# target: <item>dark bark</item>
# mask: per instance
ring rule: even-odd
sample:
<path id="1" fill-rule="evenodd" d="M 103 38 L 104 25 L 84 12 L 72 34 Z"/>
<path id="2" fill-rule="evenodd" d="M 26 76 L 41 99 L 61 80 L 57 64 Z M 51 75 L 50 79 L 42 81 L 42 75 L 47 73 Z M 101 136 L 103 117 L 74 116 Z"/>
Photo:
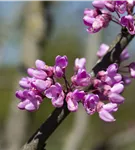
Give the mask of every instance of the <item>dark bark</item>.
<path id="1" fill-rule="evenodd" d="M 44 144 L 47 140 L 49 137 L 55 130 L 60 124 L 68 115 L 70 113 L 67 108 L 65 103 L 65 105 L 61 108 L 56 108 L 53 112 L 48 118 L 34 134 L 24 146 L 22 149 L 23 150 L 43 150 L 44 148 Z M 110 47 L 109 50 L 103 58 L 97 62 L 95 66 L 94 66 L 92 70 L 92 74 L 95 75 L 101 70 L 105 70 L 110 64 L 115 63 L 113 62 L 119 63 L 119 57 L 124 48 L 128 45 L 133 38 L 134 36 L 127 33 L 127 30 L 123 29 L 122 29 L 121 33 L 117 36 L 115 40 Z M 89 90 L 91 88 L 90 86 Z"/>
<path id="2" fill-rule="evenodd" d="M 44 148 L 44 144 L 45 142 L 53 132 L 66 117 L 70 113 L 68 109 L 67 108 L 66 104 L 61 108 L 56 108 L 53 112 L 48 118 L 41 126 L 33 135 L 28 141 L 22 149 L 23 150 L 42 150 Z"/>
<path id="3" fill-rule="evenodd" d="M 107 53 L 102 59 L 98 61 L 96 65 L 94 66 L 92 70 L 93 70 L 94 75 L 95 75 L 101 70 L 105 70 L 110 64 L 115 63 L 119 63 L 120 53 L 121 55 L 121 53 L 130 42 L 133 39 L 134 35 L 132 35 L 128 34 L 126 29 L 124 27 L 119 35 L 118 33 L 118 35 L 115 40 L 114 40 Z"/>

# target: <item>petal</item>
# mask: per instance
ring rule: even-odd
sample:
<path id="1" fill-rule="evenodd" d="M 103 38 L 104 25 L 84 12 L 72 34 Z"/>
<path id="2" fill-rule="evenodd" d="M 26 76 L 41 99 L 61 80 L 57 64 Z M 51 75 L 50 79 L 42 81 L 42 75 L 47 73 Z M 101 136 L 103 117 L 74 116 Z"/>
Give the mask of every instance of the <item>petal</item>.
<path id="1" fill-rule="evenodd" d="M 44 93 L 46 97 L 52 99 L 54 96 L 55 98 L 57 94 L 57 90 L 55 86 L 56 85 L 53 85 L 48 89 L 44 92 Z"/>
<path id="2" fill-rule="evenodd" d="M 35 82 L 32 82 L 32 85 L 40 91 L 42 92 L 43 91 L 47 88 L 51 86 L 51 82 L 47 81 L 49 80 L 44 81 L 44 80 L 37 79 Z"/>
<path id="3" fill-rule="evenodd" d="M 113 75 L 117 73 L 118 69 L 118 65 L 116 63 L 109 65 L 109 67 L 107 69 L 108 74 Z"/>
<path id="4" fill-rule="evenodd" d="M 92 26 L 92 25 L 95 20 L 95 18 L 91 17 L 90 17 L 86 15 L 86 16 L 83 17 L 83 21 L 86 26 Z"/>
<path id="5" fill-rule="evenodd" d="M 77 58 L 75 60 L 75 70 L 82 69 L 84 69 L 86 64 L 86 59 L 84 58 L 79 58 L 81 59 Z"/>
<path id="6" fill-rule="evenodd" d="M 117 110 L 118 109 L 118 105 L 115 103 L 109 103 L 104 105 L 103 104 L 103 109 L 109 112 L 113 112 Z"/>
<path id="7" fill-rule="evenodd" d="M 104 44 L 101 44 L 99 49 L 97 53 L 97 55 L 99 58 L 103 57 L 108 50 L 109 48 L 109 46 L 103 43 Z"/>
<path id="8" fill-rule="evenodd" d="M 123 80 L 125 85 L 129 85 L 131 82 L 131 78 L 126 76 L 123 76 Z"/>
<path id="9" fill-rule="evenodd" d="M 63 92 L 58 96 L 60 97 L 56 97 L 52 98 L 52 102 L 53 106 L 59 108 L 63 106 L 64 102 L 64 93 Z"/>
<path id="10" fill-rule="evenodd" d="M 66 68 L 68 64 L 68 61 L 67 56 L 63 55 L 65 56 L 62 56 L 58 55 L 55 59 L 55 66 L 58 66 L 62 68 Z"/>
<path id="11" fill-rule="evenodd" d="M 25 106 L 31 102 L 27 99 L 23 101 L 18 104 L 18 108 L 23 110 L 24 108 L 25 110 Z"/>
<path id="12" fill-rule="evenodd" d="M 124 96 L 123 98 L 120 94 L 114 93 L 110 93 L 108 96 L 110 101 L 113 103 L 115 103 L 119 104 L 123 103 L 125 99 L 124 100 Z"/>
<path id="13" fill-rule="evenodd" d="M 38 109 L 39 107 L 39 102 L 35 101 L 33 102 L 31 102 L 25 106 L 25 109 L 29 111 L 34 111 Z"/>
<path id="14" fill-rule="evenodd" d="M 18 92 L 17 90 L 15 94 L 16 96 L 16 97 L 22 100 L 26 99 L 25 98 L 25 97 L 22 90 L 18 90 Z"/>
<path id="15" fill-rule="evenodd" d="M 107 111 L 103 109 L 102 108 L 99 112 L 99 117 L 103 120 L 107 122 L 111 122 L 115 121 L 114 117 L 111 115 L 113 114 L 111 114 Z"/>
<path id="16" fill-rule="evenodd" d="M 130 56 L 127 49 L 124 49 L 120 55 L 121 62 L 122 61 L 127 60 Z"/>
<path id="17" fill-rule="evenodd" d="M 73 93 L 72 95 L 73 99 L 77 100 L 78 101 L 83 99 L 85 95 L 85 92 L 83 91 L 79 91 L 77 88 Z"/>
<path id="18" fill-rule="evenodd" d="M 28 68 L 27 72 L 28 72 L 29 75 L 38 79 L 46 79 L 47 75 L 45 72 L 45 71 L 33 69 L 34 68 Z"/>
<path id="19" fill-rule="evenodd" d="M 115 84 L 114 85 L 111 89 L 111 93 L 112 92 L 120 94 L 124 89 L 124 85 L 120 83 L 117 83 Z"/>
<path id="20" fill-rule="evenodd" d="M 100 9 L 104 8 L 104 1 L 100 0 L 101 1 L 97 0 L 94 0 L 92 3 L 92 5 L 96 8 Z"/>
<path id="21" fill-rule="evenodd" d="M 37 69 L 45 69 L 45 62 L 41 60 L 36 60 L 35 64 Z"/>
<path id="22" fill-rule="evenodd" d="M 58 66 L 56 66 L 54 70 L 55 76 L 59 78 L 61 78 L 63 76 L 64 72 L 62 68 Z"/>
<path id="23" fill-rule="evenodd" d="M 19 83 L 19 85 L 23 88 L 30 88 L 31 86 L 31 84 L 26 81 L 24 81 L 20 80 Z"/>
<path id="24" fill-rule="evenodd" d="M 77 101 L 70 98 L 67 100 L 67 106 L 69 110 L 69 111 L 74 112 L 78 110 L 78 102 Z"/>

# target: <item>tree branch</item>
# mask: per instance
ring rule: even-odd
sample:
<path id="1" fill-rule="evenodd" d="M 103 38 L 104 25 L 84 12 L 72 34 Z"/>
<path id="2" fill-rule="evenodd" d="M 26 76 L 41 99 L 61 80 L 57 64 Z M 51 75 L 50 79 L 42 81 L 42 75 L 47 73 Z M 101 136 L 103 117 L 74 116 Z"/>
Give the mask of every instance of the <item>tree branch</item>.
<path id="1" fill-rule="evenodd" d="M 116 39 L 113 41 L 112 45 L 110 45 L 109 49 L 105 56 L 100 60 L 98 60 L 96 65 L 94 66 L 92 70 L 93 70 L 94 75 L 95 75 L 101 70 L 105 70 L 110 64 L 115 63 L 119 63 L 120 53 L 121 55 L 121 53 L 130 42 L 133 39 L 134 35 L 130 35 L 124 27 L 121 31 L 121 33 L 117 35 Z"/>
<path id="2" fill-rule="evenodd" d="M 53 112 L 48 118 L 34 134 L 24 146 L 22 149 L 23 150 L 43 150 L 44 148 L 44 144 L 50 136 L 60 124 L 68 115 L 70 113 L 68 109 L 67 108 L 66 104 L 63 104 L 65 105 L 61 108 L 56 108 Z M 110 64 L 115 63 L 119 63 L 119 58 L 121 53 L 130 42 L 133 38 L 134 36 L 129 34 L 126 29 L 122 29 L 121 33 L 117 36 L 114 42 L 113 42 L 105 56 L 100 60 L 98 60 L 96 64 L 93 68 L 92 70 L 92 74 L 95 76 L 100 70 L 105 70 Z M 91 88 L 90 86 L 89 89 Z"/>

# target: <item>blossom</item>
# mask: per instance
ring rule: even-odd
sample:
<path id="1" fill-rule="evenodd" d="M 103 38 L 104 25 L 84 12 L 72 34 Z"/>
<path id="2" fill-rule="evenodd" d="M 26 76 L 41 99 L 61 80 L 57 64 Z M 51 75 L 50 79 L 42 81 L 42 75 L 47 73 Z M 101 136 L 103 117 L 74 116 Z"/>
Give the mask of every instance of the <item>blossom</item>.
<path id="1" fill-rule="evenodd" d="M 78 102 L 75 98 L 73 93 L 71 92 L 69 92 L 66 97 L 67 106 L 69 110 L 69 111 L 74 112 L 78 110 Z"/>
<path id="2" fill-rule="evenodd" d="M 44 61 L 38 59 L 38 60 L 35 61 L 36 68 L 40 70 L 44 70 L 45 69 L 45 65 L 46 65 Z"/>
<path id="3" fill-rule="evenodd" d="M 84 107 L 87 113 L 90 115 L 94 114 L 96 112 L 97 104 L 99 101 L 99 96 L 95 94 L 87 94 L 85 97 L 83 104 Z"/>
<path id="4" fill-rule="evenodd" d="M 74 112 L 78 110 L 78 103 L 79 101 L 83 101 L 85 94 L 85 92 L 84 91 L 80 91 L 77 89 L 72 92 L 69 92 L 66 97 L 67 106 L 70 111 Z"/>
<path id="5" fill-rule="evenodd" d="M 108 50 L 109 48 L 109 46 L 103 43 L 100 45 L 99 51 L 98 49 L 97 55 L 99 58 L 103 57 Z"/>
<path id="6" fill-rule="evenodd" d="M 130 56 L 128 52 L 127 48 L 125 48 L 120 55 L 120 60 L 122 61 L 127 60 Z"/>
<path id="7" fill-rule="evenodd" d="M 79 69 L 76 75 L 72 76 L 71 81 L 72 81 L 74 85 L 79 86 L 80 86 L 84 87 L 89 85 L 90 83 L 90 81 L 91 77 L 89 73 L 87 73 L 85 69 Z"/>
<path id="8" fill-rule="evenodd" d="M 115 120 L 113 116 L 112 117 L 112 112 L 113 112 L 117 111 L 118 107 L 117 104 L 113 103 L 104 104 L 100 102 L 101 103 L 97 104 L 101 106 L 100 107 L 98 106 L 99 108 L 98 109 L 99 117 L 103 120 L 107 122 L 114 122 Z"/>
<path id="9" fill-rule="evenodd" d="M 77 89 L 76 89 L 73 91 L 73 95 L 72 93 L 73 98 L 79 102 L 81 99 L 83 101 L 85 94 L 85 92 Z"/>
<path id="10" fill-rule="evenodd" d="M 125 13 L 127 9 L 127 1 L 115 1 L 115 10 L 119 12 L 121 14 Z"/>
<path id="11" fill-rule="evenodd" d="M 62 56 L 58 55 L 55 59 L 54 73 L 56 76 L 56 77 L 61 78 L 64 74 L 65 70 L 66 66 L 67 68 L 68 62 L 67 56 Z"/>
<path id="12" fill-rule="evenodd" d="M 115 62 L 114 64 L 112 64 L 109 66 L 108 67 L 106 71 L 99 71 L 98 74 L 99 79 L 104 83 L 109 85 L 112 86 L 117 83 L 121 82 L 122 78 L 122 75 L 116 72 L 118 72 L 118 66 Z"/>
<path id="13" fill-rule="evenodd" d="M 45 71 L 41 70 L 34 69 L 32 68 L 28 68 L 27 73 L 32 77 L 34 77 L 38 79 L 46 79 L 47 77 L 47 75 Z"/>
<path id="14" fill-rule="evenodd" d="M 127 16 L 123 16 L 120 21 L 121 25 L 126 27 L 128 30 L 130 34 L 135 34 L 135 30 L 134 21 L 134 17 L 131 15 L 125 15 Z"/>
<path id="15" fill-rule="evenodd" d="M 58 108 L 62 106 L 63 106 L 64 102 L 64 99 L 65 95 L 62 89 L 62 87 L 59 83 L 55 83 L 55 85 L 53 85 L 45 91 L 45 95 L 46 97 L 51 99 L 53 106 L 58 107 Z"/>
<path id="16" fill-rule="evenodd" d="M 104 1 L 100 0 L 102 1 L 96 0 L 94 0 L 92 3 L 92 4 L 95 8 L 100 9 L 104 8 Z"/>
<path id="17" fill-rule="evenodd" d="M 19 85 L 23 88 L 29 89 L 31 86 L 31 82 L 35 81 L 35 78 L 25 77 L 24 77 L 19 81 Z"/>
<path id="18" fill-rule="evenodd" d="M 75 60 L 75 68 L 74 66 L 75 70 L 81 69 L 85 69 L 86 61 L 86 59 L 84 58 L 79 58 L 81 59 L 77 58 Z"/>
<path id="19" fill-rule="evenodd" d="M 105 1 L 104 4 L 107 9 L 112 12 L 116 11 L 115 10 L 115 5 L 114 1 Z"/>
<path id="20" fill-rule="evenodd" d="M 95 8 L 94 10 L 86 8 L 84 12 L 84 16 L 83 20 L 85 25 L 88 26 L 87 31 L 89 33 L 94 33 L 98 32 L 102 29 L 107 27 L 110 21 L 111 21 L 118 24 L 123 26 L 127 28 L 130 34 L 135 34 L 134 19 L 134 14 L 132 11 L 135 4 L 135 2 L 132 0 L 123 1 L 104 0 L 98 1 L 100 0 L 94 0 L 92 3 L 92 4 Z M 113 15 L 113 12 L 117 13 L 117 16 Z"/>
<path id="21" fill-rule="evenodd" d="M 84 11 L 84 15 L 83 20 L 85 25 L 88 26 L 87 31 L 90 33 L 95 33 L 99 31 L 103 28 L 107 26 L 109 24 L 111 17 L 111 16 L 108 11 L 102 10 L 104 11 L 92 10 L 94 11 L 87 9 Z"/>
<path id="22" fill-rule="evenodd" d="M 112 63 L 114 64 L 109 65 L 107 69 L 107 71 L 108 75 L 112 76 L 116 75 L 116 74 L 118 71 L 118 65 L 116 63 Z"/>
<path id="23" fill-rule="evenodd" d="M 131 82 L 131 81 L 130 77 L 126 76 L 123 75 L 122 78 L 125 85 L 129 85 Z"/>
<path id="24" fill-rule="evenodd" d="M 40 60 L 36 60 L 35 63 L 36 67 L 38 70 L 42 70 L 46 72 L 47 76 L 49 76 L 49 77 L 53 75 L 53 67 L 51 66 L 46 65 L 46 63 L 44 61 Z"/>
<path id="25" fill-rule="evenodd" d="M 124 86 L 132 81 L 130 77 L 135 78 L 135 62 L 133 62 L 128 65 L 124 66 L 124 68 L 128 68 L 129 74 L 130 72 L 131 77 L 126 76 L 122 75 L 119 69 L 119 65 L 115 63 L 109 65 L 108 68 L 99 71 L 95 77 L 86 71 L 86 58 L 76 58 L 74 66 L 74 74 L 71 78 L 71 83 L 69 83 L 66 77 L 65 70 L 68 64 L 68 60 L 66 56 L 60 56 L 58 55 L 55 60 L 55 66 L 50 66 L 46 65 L 46 63 L 41 60 L 36 60 L 35 64 L 36 68 L 30 68 L 27 70 L 29 77 L 24 77 L 19 81 L 19 85 L 24 89 L 16 91 L 16 96 L 20 101 L 18 105 L 18 108 L 23 110 L 34 111 L 39 109 L 40 105 L 45 97 L 51 99 L 52 105 L 57 108 L 59 108 L 66 104 L 69 111 L 76 112 L 78 108 L 79 103 L 82 103 L 84 108 L 89 115 L 93 115 L 94 113 L 98 112 L 101 119 L 107 122 L 111 122 L 116 121 L 112 114 L 114 112 L 118 110 L 118 105 L 123 104 L 126 99 L 121 95 L 124 90 Z M 99 52 L 97 53 L 99 57 L 103 57 L 109 48 L 108 45 L 102 44 L 100 47 Z M 120 61 L 126 60 L 130 57 L 126 48 L 120 55 Z M 63 77 L 65 84 L 64 86 L 57 81 L 57 79 Z M 96 15 L 93 13 L 90 10 L 86 10 L 85 14 Z M 92 88 L 88 90 L 83 87 L 90 86 L 90 84 Z"/>
<path id="26" fill-rule="evenodd" d="M 43 100 L 42 98 L 37 91 L 33 90 L 34 91 L 29 90 L 26 90 L 22 91 L 17 91 L 16 93 L 16 97 L 17 97 L 21 100 L 19 104 L 18 103 L 18 108 L 20 109 L 24 109 L 30 111 L 34 111 L 38 109 L 39 109 L 39 107 Z"/>
<path id="27" fill-rule="evenodd" d="M 120 94 L 124 89 L 124 85 L 120 83 L 117 83 L 113 85 L 111 89 L 111 93 L 112 92 Z"/>
<path id="28" fill-rule="evenodd" d="M 110 101 L 113 103 L 115 103 L 119 104 L 123 103 L 125 99 L 124 98 L 124 97 L 117 93 L 113 92 L 111 92 L 108 96 Z"/>
<path id="29" fill-rule="evenodd" d="M 52 79 L 48 77 L 46 80 L 42 80 L 38 79 L 32 82 L 31 85 L 39 91 L 42 92 L 49 88 L 52 84 L 53 83 Z"/>

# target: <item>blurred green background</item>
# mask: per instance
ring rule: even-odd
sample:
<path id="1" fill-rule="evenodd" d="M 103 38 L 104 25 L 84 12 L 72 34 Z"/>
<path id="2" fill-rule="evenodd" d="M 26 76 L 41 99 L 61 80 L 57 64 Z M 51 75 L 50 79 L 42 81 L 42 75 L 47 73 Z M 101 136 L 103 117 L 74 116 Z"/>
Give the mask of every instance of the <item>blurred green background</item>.
<path id="1" fill-rule="evenodd" d="M 69 65 L 67 71 L 67 75 L 69 79 L 73 72 L 74 59 L 77 57 L 86 57 L 88 62 L 87 67 L 90 70 L 95 63 L 97 59 L 95 55 L 100 44 L 103 43 L 111 44 L 112 41 L 120 31 L 120 28 L 113 24 L 103 31 L 94 35 L 88 35 L 83 24 L 82 17 L 83 19 L 83 10 L 86 8 L 91 8 L 91 2 L 76 2 L 78 1 L 70 2 L 54 1 L 42 2 L 39 1 L 35 2 L 0 2 L 0 150 L 17 150 L 27 141 L 30 136 L 48 116 L 54 109 L 48 99 L 45 99 L 39 110 L 32 113 L 24 111 L 18 110 L 17 105 L 18 101 L 15 97 L 15 90 L 19 89 L 18 82 L 23 76 L 26 76 L 26 68 L 34 66 L 35 59 L 42 59 L 49 65 L 53 65 L 55 57 L 58 55 L 68 55 Z M 119 111 L 114 114 L 117 120 L 115 123 L 106 123 L 99 119 L 98 115 L 88 116 L 80 106 L 79 112 L 70 114 L 49 139 L 46 146 L 47 150 L 104 150 L 135 150 L 135 108 L 134 91 L 135 81 L 131 85 L 127 87 L 124 93 L 123 93 L 126 99 L 125 103 L 119 108 Z M 135 41 L 133 40 L 128 49 L 131 55 L 130 61 L 134 59 L 134 45 Z"/>

